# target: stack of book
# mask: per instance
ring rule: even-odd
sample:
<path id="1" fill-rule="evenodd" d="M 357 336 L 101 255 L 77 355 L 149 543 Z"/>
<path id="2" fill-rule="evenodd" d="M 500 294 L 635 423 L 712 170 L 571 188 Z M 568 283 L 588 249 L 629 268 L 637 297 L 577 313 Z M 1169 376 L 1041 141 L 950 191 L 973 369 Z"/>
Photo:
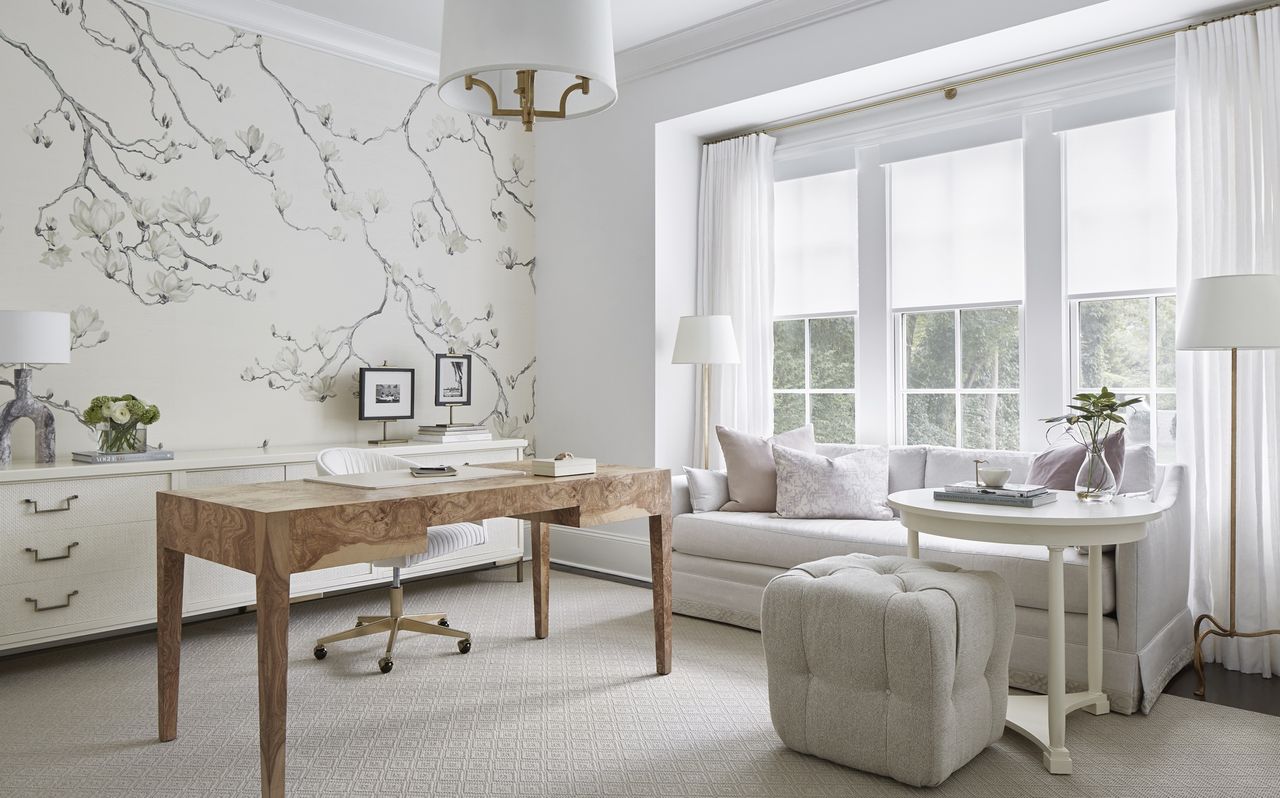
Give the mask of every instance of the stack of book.
<path id="1" fill-rule="evenodd" d="M 452 443 L 486 441 L 492 440 L 492 435 L 487 428 L 482 425 L 471 425 L 456 424 L 452 425 L 420 425 L 415 441 L 434 443 Z"/>
<path id="2" fill-rule="evenodd" d="M 141 452 L 127 452 L 115 453 L 95 451 L 76 451 L 72 453 L 73 462 L 96 464 L 170 460 L 174 459 L 174 451 L 156 448 Z"/>
<path id="3" fill-rule="evenodd" d="M 1056 501 L 1058 495 L 1042 485 L 1007 483 L 1001 487 L 997 488 L 980 485 L 972 480 L 947 485 L 944 489 L 934 491 L 934 498 L 938 500 L 1020 507 L 1037 507 Z"/>

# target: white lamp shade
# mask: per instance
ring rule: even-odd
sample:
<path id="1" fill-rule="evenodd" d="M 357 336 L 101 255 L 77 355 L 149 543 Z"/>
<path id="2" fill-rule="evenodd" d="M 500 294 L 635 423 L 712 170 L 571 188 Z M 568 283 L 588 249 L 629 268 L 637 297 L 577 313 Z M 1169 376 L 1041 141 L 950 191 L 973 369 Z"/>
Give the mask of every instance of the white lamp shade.
<path id="1" fill-rule="evenodd" d="M 519 108 L 519 98 L 514 94 L 518 69 L 535 69 L 534 107 L 539 110 L 558 110 L 564 90 L 578 81 L 579 74 L 590 79 L 589 94 L 575 92 L 568 97 L 567 119 L 604 110 L 616 102 L 617 95 L 610 2 L 606 0 L 445 0 L 438 94 L 446 104 L 472 114 L 492 117 L 490 96 L 480 87 L 466 90 L 465 77 L 472 74 L 493 88 L 502 108 Z"/>
<path id="2" fill-rule="evenodd" d="M 69 313 L 63 312 L 0 310 L 0 363 L 47 364 L 70 363 L 71 342 Z"/>
<path id="3" fill-rule="evenodd" d="M 739 364 L 740 359 L 731 317 L 727 315 L 709 315 L 705 316 L 689 316 L 680 318 L 672 360 L 675 364 Z"/>
<path id="4" fill-rule="evenodd" d="M 1179 324 L 1176 343 L 1177 350 L 1263 349 L 1280 348 L 1280 275 L 1264 274 L 1235 274 L 1201 278 L 1193 281 L 1183 296 L 1179 297 Z"/>

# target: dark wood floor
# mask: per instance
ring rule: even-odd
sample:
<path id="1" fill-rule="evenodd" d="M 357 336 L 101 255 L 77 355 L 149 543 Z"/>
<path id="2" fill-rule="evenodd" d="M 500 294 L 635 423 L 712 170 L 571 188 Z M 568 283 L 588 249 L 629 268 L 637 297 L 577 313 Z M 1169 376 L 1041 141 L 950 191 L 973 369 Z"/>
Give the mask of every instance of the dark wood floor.
<path id="1" fill-rule="evenodd" d="M 1211 703 L 1273 715 L 1280 716 L 1280 677 L 1264 678 L 1256 674 L 1249 675 L 1227 670 L 1217 664 L 1205 665 L 1206 689 L 1205 700 Z M 1188 666 L 1171 680 L 1165 690 L 1167 694 L 1194 699 L 1194 691 L 1199 684 L 1193 667 Z"/>

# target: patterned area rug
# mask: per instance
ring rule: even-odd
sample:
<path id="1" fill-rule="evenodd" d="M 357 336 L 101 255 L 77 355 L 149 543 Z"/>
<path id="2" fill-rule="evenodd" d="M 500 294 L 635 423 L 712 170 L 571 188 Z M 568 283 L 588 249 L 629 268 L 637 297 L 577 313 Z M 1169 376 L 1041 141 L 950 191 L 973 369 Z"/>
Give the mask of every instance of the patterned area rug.
<path id="1" fill-rule="evenodd" d="M 673 674 L 654 677 L 648 591 L 562 572 L 552 574 L 551 638 L 533 640 L 530 584 L 515 584 L 509 568 L 407 585 L 409 612 L 448 611 L 453 625 L 475 633 L 474 651 L 461 656 L 450 639 L 412 636 L 400 641 L 392 674 L 377 672 L 380 644 L 371 638 L 332 645 L 324 662 L 311 657 L 314 638 L 384 609 L 385 592 L 371 591 L 295 605 L 292 613 L 288 774 L 291 796 L 868 796 L 1148 796 L 1154 797 L 1275 796 L 1280 779 L 1280 718 L 1164 696 L 1149 717 L 1072 715 L 1067 726 L 1076 774 L 1056 777 L 1044 773 L 1035 747 L 1011 733 L 933 791 L 923 791 L 791 752 L 781 746 L 770 725 L 762 648 L 757 632 L 677 616 Z M 256 796 L 258 780 L 254 615 L 248 614 L 185 627 L 179 740 L 161 745 L 155 738 L 154 643 L 149 633 L 0 660 L 0 797 Z"/>

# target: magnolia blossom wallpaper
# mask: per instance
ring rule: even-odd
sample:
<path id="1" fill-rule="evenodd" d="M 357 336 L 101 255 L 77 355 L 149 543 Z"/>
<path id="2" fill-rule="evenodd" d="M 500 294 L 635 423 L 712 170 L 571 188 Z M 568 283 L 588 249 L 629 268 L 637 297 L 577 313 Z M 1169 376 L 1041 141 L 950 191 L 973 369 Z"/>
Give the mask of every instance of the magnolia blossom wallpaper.
<path id="1" fill-rule="evenodd" d="M 357 368 L 384 364 L 418 369 L 417 417 L 398 429 L 444 420 L 445 410 L 433 407 L 433 355 L 450 351 L 473 354 L 473 404 L 458 420 L 485 422 L 497 435 L 531 438 L 534 414 L 533 295 L 535 288 L 533 141 L 515 125 L 468 117 L 439 103 L 434 86 L 347 60 L 125 0 L 6 0 L 0 33 L 0 308 L 70 310 L 74 341 L 70 365 L 46 365 L 34 376 L 35 390 L 57 413 L 60 452 L 93 445 L 79 414 L 93 395 L 132 393 L 162 408 L 150 438 L 176 450 L 358 440 L 381 433 L 377 425 L 356 422 Z M 15 437 L 15 457 L 30 453 L 30 432 L 22 427 Z"/>

